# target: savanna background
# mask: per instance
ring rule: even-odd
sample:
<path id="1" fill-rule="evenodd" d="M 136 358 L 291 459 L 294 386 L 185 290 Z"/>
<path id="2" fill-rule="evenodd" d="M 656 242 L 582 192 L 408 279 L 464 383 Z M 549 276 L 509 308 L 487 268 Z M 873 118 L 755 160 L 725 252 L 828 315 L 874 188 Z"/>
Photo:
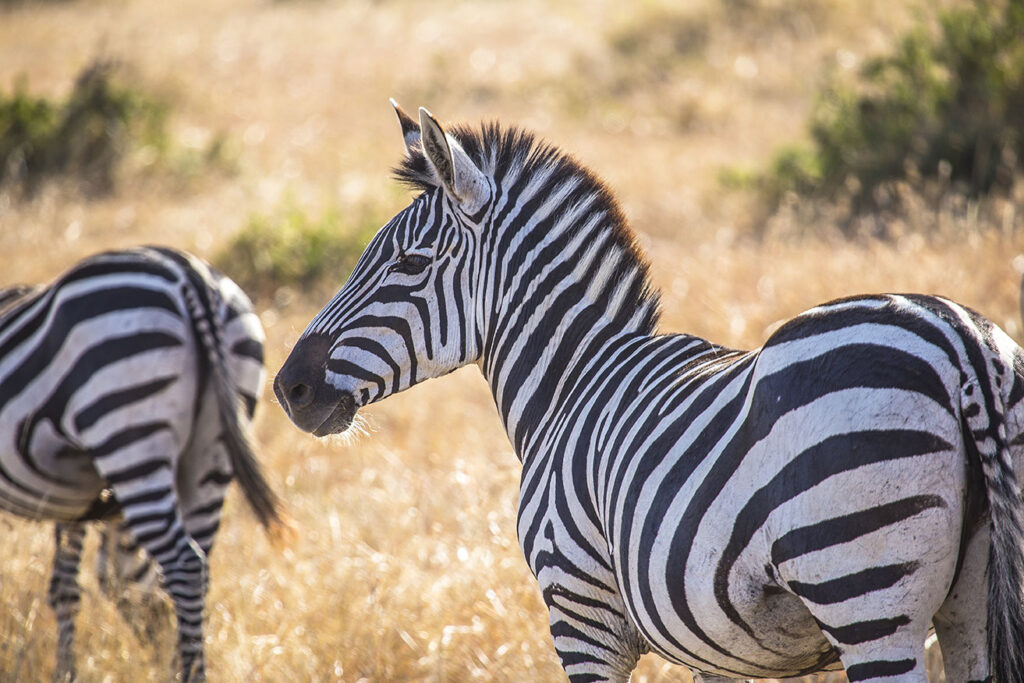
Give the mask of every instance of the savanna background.
<path id="1" fill-rule="evenodd" d="M 388 175 L 403 149 L 389 96 L 411 111 L 425 105 L 443 121 L 496 119 L 530 128 L 582 160 L 613 187 L 651 260 L 656 283 L 664 291 L 663 331 L 685 331 L 738 347 L 756 347 L 782 321 L 823 300 L 858 292 L 915 291 L 947 295 L 982 311 L 1020 341 L 1019 283 L 1024 264 L 1024 188 L 1019 169 L 1024 105 L 1024 11 L 1019 0 L 985 2 L 910 0 L 481 1 L 345 0 L 69 0 L 62 2 L 0 0 L 0 283 L 45 282 L 88 253 L 142 243 L 163 243 L 195 251 L 235 277 L 253 297 L 267 331 L 267 367 L 271 377 L 306 324 L 339 286 L 372 231 L 411 199 Z M 263 461 L 296 520 L 298 537 L 283 550 L 271 546 L 234 492 L 212 555 L 206 650 L 211 681 L 561 680 L 562 675 L 549 639 L 546 612 L 514 538 L 519 467 L 479 372 L 471 367 L 364 410 L 369 434 L 319 442 L 293 428 L 267 389 L 255 422 Z M 55 623 L 44 599 L 52 554 L 52 527 L 0 517 L 0 680 L 49 680 L 55 649 Z M 83 681 L 163 681 L 171 670 L 174 638 L 170 611 L 155 616 L 156 640 L 143 639 L 98 592 L 92 565 L 95 537 L 83 567 L 84 595 L 75 652 Z M 689 681 L 686 670 L 649 655 L 641 661 L 635 681 Z M 937 651 L 931 652 L 933 680 L 942 680 Z"/>

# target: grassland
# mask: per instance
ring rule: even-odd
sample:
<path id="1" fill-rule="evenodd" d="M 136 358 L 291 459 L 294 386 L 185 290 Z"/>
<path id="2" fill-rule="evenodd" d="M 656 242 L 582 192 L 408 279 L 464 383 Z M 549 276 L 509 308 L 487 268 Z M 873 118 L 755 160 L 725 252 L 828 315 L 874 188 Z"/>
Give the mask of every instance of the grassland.
<path id="1" fill-rule="evenodd" d="M 0 90 L 22 75 L 33 91 L 56 97 L 66 94 L 79 70 L 99 55 L 129 63 L 145 87 L 172 102 L 171 135 L 198 150 L 220 135 L 235 149 L 234 171 L 183 181 L 174 174 L 134 173 L 144 161 L 127 163 L 113 196 L 89 200 L 68 183 L 52 182 L 27 202 L 0 193 L 0 284 L 44 281 L 93 251 L 138 243 L 167 243 L 211 257 L 255 214 L 268 215 L 287 201 L 318 215 L 327 207 L 378 207 L 386 216 L 409 200 L 387 176 L 402 149 L 388 96 L 411 108 L 426 105 L 443 120 L 499 119 L 531 127 L 579 157 L 614 187 L 652 260 L 655 281 L 665 292 L 664 330 L 686 331 L 737 347 L 756 347 L 779 322 L 823 300 L 861 291 L 917 291 L 943 294 L 974 306 L 1021 339 L 1018 284 L 1024 259 L 1023 198 L 977 203 L 950 196 L 926 199 L 911 194 L 890 221 L 892 238 L 842 238 L 827 216 L 811 226 L 797 201 L 756 225 L 749 201 L 719 187 L 721 167 L 763 163 L 778 145 L 800 136 L 817 82 L 828 68 L 848 68 L 889 45 L 925 3 L 839 0 L 699 0 L 678 11 L 669 0 L 564 2 L 496 0 L 478 3 L 342 0 L 83 1 L 0 6 Z M 543 606 L 514 536 L 519 468 L 478 371 L 471 367 L 368 408 L 369 436 L 321 442 L 295 431 L 267 391 L 256 421 L 264 462 L 291 506 L 300 537 L 283 552 L 272 548 L 233 494 L 213 556 L 207 630 L 207 662 L 212 681 L 560 680 Z M 0 680 L 48 680 L 53 663 L 56 627 L 44 600 L 52 548 L 51 528 L 2 516 L 0 576 Z M 84 681 L 162 681 L 169 671 L 173 637 L 169 622 L 159 643 L 141 642 L 99 593 L 89 564 L 76 654 Z M 259 304 L 268 335 L 268 369 L 273 373 L 324 298 L 310 295 L 261 299 Z M 648 655 L 633 678 L 638 681 L 690 680 L 683 670 Z"/>

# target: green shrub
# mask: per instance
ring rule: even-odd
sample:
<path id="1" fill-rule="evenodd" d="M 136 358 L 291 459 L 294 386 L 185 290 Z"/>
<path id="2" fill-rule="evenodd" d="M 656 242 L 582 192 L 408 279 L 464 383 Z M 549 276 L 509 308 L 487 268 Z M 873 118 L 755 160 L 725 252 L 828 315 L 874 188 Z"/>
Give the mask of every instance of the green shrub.
<path id="1" fill-rule="evenodd" d="M 280 294 L 282 289 L 295 289 L 305 292 L 337 289 L 349 274 L 369 240 L 384 220 L 375 220 L 375 212 L 364 206 L 346 214 L 336 207 L 327 208 L 319 216 L 311 217 L 292 201 L 288 200 L 270 214 L 253 214 L 246 224 L 214 258 L 216 266 L 236 280 L 245 291 L 256 298 L 266 298 Z"/>
<path id="2" fill-rule="evenodd" d="M 972 197 L 1011 185 L 1024 148 L 1024 0 L 981 0 L 977 3 L 940 13 L 936 31 L 919 27 L 906 36 L 892 54 L 867 61 L 851 83 L 833 75 L 815 103 L 810 126 L 811 145 L 788 148 L 778 153 L 773 164 L 755 183 L 775 203 L 788 191 L 827 197 L 843 192 L 849 193 L 854 211 L 874 207 L 877 188 L 891 181 L 904 180 L 914 183 L 933 178 L 951 182 Z"/>
<path id="3" fill-rule="evenodd" d="M 31 195 L 45 179 L 55 176 L 75 177 L 87 193 L 104 194 L 114 190 L 117 166 L 132 145 L 152 147 L 159 155 L 167 149 L 166 106 L 116 78 L 117 67 L 112 62 L 98 61 L 80 72 L 68 100 L 58 104 L 29 95 L 24 79 L 16 84 L 12 95 L 0 95 L 0 184 L 15 187 Z"/>

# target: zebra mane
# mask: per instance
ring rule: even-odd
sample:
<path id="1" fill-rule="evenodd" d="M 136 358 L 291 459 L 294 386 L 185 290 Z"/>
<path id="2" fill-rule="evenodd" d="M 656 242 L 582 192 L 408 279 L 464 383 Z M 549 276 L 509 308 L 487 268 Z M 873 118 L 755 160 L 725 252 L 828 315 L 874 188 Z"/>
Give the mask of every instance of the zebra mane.
<path id="1" fill-rule="evenodd" d="M 639 332 L 654 333 L 660 314 L 660 292 L 650 281 L 650 267 L 616 198 L 607 185 L 573 156 L 538 138 L 534 133 L 515 126 L 503 126 L 496 122 L 483 123 L 478 130 L 463 124 L 455 124 L 446 128 L 477 166 L 500 186 L 507 177 L 519 182 L 543 174 L 545 187 L 540 193 L 553 191 L 572 181 L 576 187 L 566 198 L 567 206 L 584 198 L 589 200 L 595 213 L 602 213 L 606 219 L 586 229 L 610 232 L 611 240 L 623 257 L 612 276 L 618 281 L 631 281 L 627 295 L 629 307 L 638 314 L 635 318 Z M 408 149 L 408 153 L 393 171 L 395 179 L 416 192 L 426 192 L 438 187 L 441 183 L 418 145 Z"/>

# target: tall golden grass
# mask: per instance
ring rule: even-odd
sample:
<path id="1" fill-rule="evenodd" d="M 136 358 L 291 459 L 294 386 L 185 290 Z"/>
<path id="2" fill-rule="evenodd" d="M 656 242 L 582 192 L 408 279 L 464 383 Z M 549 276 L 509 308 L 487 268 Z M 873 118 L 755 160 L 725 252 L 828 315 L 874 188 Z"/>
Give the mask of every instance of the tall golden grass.
<path id="1" fill-rule="evenodd" d="M 17 5 L 0 10 L 0 89 L 24 74 L 33 92 L 64 95 L 78 70 L 98 54 L 121 59 L 174 105 L 174 139 L 197 147 L 223 133 L 238 146 L 238 173 L 181 184 L 163 181 L 159 174 L 125 175 L 115 196 L 91 202 L 57 182 L 26 204 L 0 195 L 0 284 L 47 280 L 74 261 L 97 250 L 144 242 L 170 243 L 210 257 L 253 212 L 267 212 L 285 197 L 311 207 L 397 200 L 387 173 L 403 149 L 387 97 L 411 107 L 426 105 L 442 119 L 500 119 L 530 127 L 582 159 L 614 187 L 649 254 L 656 282 L 665 292 L 664 330 L 686 331 L 737 347 L 756 347 L 781 321 L 822 300 L 862 291 L 915 291 L 945 294 L 979 309 L 1020 339 L 1017 286 L 1024 247 L 1020 199 L 999 203 L 910 201 L 893 240 L 838 239 L 834 225 L 806 226 L 784 211 L 775 216 L 765 240 L 751 238 L 746 202 L 720 190 L 715 179 L 721 165 L 763 162 L 778 144 L 799 135 L 817 81 L 827 68 L 846 68 L 890 44 L 924 1 L 700 0 L 679 11 L 669 0 L 565 2 L 495 0 L 487 3 L 341 0 L 84 1 Z M 256 420 L 263 460 L 291 507 L 300 537 L 283 552 L 272 548 L 233 493 L 212 558 L 206 646 L 211 681 L 561 680 L 543 605 L 514 535 L 519 468 L 478 370 L 471 367 L 368 408 L 369 435 L 320 442 L 293 429 L 267 390 Z M 51 528 L 0 516 L 0 680 L 46 680 L 53 666 L 56 626 L 44 598 L 53 544 Z M 100 595 L 87 558 L 76 654 L 83 681 L 163 681 L 171 670 L 174 634 L 169 615 L 159 642 L 143 642 Z M 271 375 L 322 302 L 301 296 L 284 307 L 261 301 Z M 691 57 L 666 64 L 662 47 L 625 55 L 615 44 L 632 31 L 672 21 L 701 36 Z M 685 670 L 648 655 L 634 676 L 637 681 L 690 680 Z"/>

